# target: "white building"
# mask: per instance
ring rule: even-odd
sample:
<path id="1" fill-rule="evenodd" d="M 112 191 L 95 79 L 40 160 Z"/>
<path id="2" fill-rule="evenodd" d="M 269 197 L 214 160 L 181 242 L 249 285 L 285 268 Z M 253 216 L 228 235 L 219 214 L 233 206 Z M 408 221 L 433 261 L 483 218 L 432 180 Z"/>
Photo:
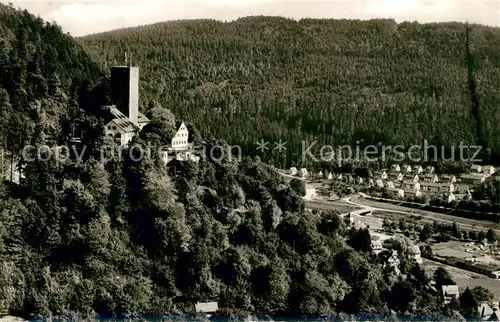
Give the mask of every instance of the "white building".
<path id="1" fill-rule="evenodd" d="M 306 168 L 301 168 L 299 174 L 300 176 L 304 178 L 308 176 L 308 172 Z"/>
<path id="2" fill-rule="evenodd" d="M 452 300 L 454 298 L 458 300 L 459 296 L 459 292 L 458 285 L 446 285 L 442 286 L 442 292 L 444 299 L 445 304 L 449 304 Z"/>
<path id="3" fill-rule="evenodd" d="M 290 173 L 292 176 L 296 176 L 297 175 L 297 171 L 298 172 L 296 167 L 291 167 L 290 169 Z"/>
<path id="4" fill-rule="evenodd" d="M 482 167 L 482 171 L 487 177 L 488 175 L 488 177 L 493 175 L 496 171 L 494 167 L 490 165 L 486 165 Z"/>
<path id="5" fill-rule="evenodd" d="M 180 161 L 185 161 L 190 160 L 195 162 L 199 162 L 199 157 L 194 155 L 194 144 L 189 142 L 189 131 L 186 126 L 184 122 L 182 122 L 178 130 L 174 136 L 171 141 L 171 147 L 166 151 L 162 151 L 162 159 L 165 164 L 175 158 Z"/>
<path id="6" fill-rule="evenodd" d="M 476 164 L 472 164 L 471 167 L 471 172 L 481 173 L 483 170 L 481 165 Z"/>
<path id="7" fill-rule="evenodd" d="M 199 312 L 208 313 L 215 313 L 218 309 L 218 302 L 206 302 L 202 303 L 198 302 L 195 304 L 195 308 L 196 312 L 201 313 Z"/>
<path id="8" fill-rule="evenodd" d="M 171 141 L 171 147 L 174 152 L 183 151 L 191 150 L 192 146 L 193 145 L 188 142 L 189 132 L 183 121 L 178 130 L 174 136 Z"/>
<path id="9" fill-rule="evenodd" d="M 401 171 L 405 173 L 411 173 L 412 171 L 412 167 L 409 165 L 404 165 L 401 167 Z"/>
<path id="10" fill-rule="evenodd" d="M 383 250 L 383 246 L 381 240 L 372 240 L 371 245 L 372 249 L 376 255 L 377 254 L 379 253 Z"/>
<path id="11" fill-rule="evenodd" d="M 410 253 L 411 257 L 416 263 L 420 264 L 424 261 L 423 260 L 421 257 L 421 252 L 419 246 L 415 245 L 413 245 L 410 249 Z"/>
<path id="12" fill-rule="evenodd" d="M 401 170 L 400 166 L 398 165 L 400 164 L 393 164 L 391 167 L 391 171 L 396 172 L 400 172 Z"/>

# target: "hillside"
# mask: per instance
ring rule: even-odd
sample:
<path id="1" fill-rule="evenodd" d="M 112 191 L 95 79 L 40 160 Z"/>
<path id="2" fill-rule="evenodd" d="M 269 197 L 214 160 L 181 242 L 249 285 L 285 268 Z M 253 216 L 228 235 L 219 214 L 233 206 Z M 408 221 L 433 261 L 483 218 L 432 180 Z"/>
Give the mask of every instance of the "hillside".
<path id="1" fill-rule="evenodd" d="M 103 65 L 123 61 L 124 53 L 130 51 L 133 63 L 142 69 L 142 107 L 159 105 L 168 108 L 181 118 L 193 122 L 204 134 L 209 132 L 234 144 L 240 144 L 249 155 L 257 153 L 255 141 L 287 141 L 287 162 L 295 165 L 301 160 L 302 141 L 338 146 L 362 140 L 366 143 L 405 144 L 422 144 L 422 140 L 448 147 L 478 143 L 492 149 L 493 154 L 500 154 L 500 131 L 495 124 L 499 121 L 500 29 L 457 23 L 422 24 L 405 22 L 398 24 L 391 20 L 356 21 L 350 20 L 305 19 L 298 21 L 274 17 L 250 17 L 227 23 L 209 20 L 168 22 L 92 35 L 80 39 L 90 55 Z M 285 153 L 270 150 L 261 155 L 262 159 L 283 165 Z"/>
<path id="2" fill-rule="evenodd" d="M 96 63 L 91 60 L 80 45 L 72 40 L 70 36 L 63 34 L 59 26 L 47 23 L 25 11 L 18 11 L 11 7 L 0 4 L 0 146 L 2 150 L 2 176 L 6 166 L 6 160 L 17 162 L 23 145 L 34 140 L 45 140 L 50 145 L 60 141 L 65 119 L 69 118 L 68 114 L 76 93 L 84 86 L 83 80 L 89 84 L 96 83 L 103 75 Z"/>
<path id="3" fill-rule="evenodd" d="M 287 184 L 277 172 L 258 158 L 217 162 L 206 156 L 198 163 L 188 162 L 171 172 L 152 155 L 138 156 L 126 148 L 122 156 L 103 160 L 98 153 L 104 142 L 101 118 L 90 113 L 96 111 L 107 95 L 105 82 L 98 82 L 101 72 L 74 40 L 62 33 L 59 27 L 47 24 L 28 13 L 1 6 L 2 50 L 2 75 L 8 73 L 1 83 L 2 120 L 10 125 L 1 137 L 16 158 L 25 140 L 38 150 L 42 146 L 65 142 L 74 124 L 87 129 L 81 147 L 91 148 L 83 157 L 56 159 L 46 150 L 37 158 L 22 157 L 24 179 L 18 184 L 0 180 L 0 313 L 34 319 L 69 318 L 78 320 L 108 317 L 130 318 L 194 313 L 194 303 L 201 301 L 218 301 L 221 315 L 281 315 L 298 317 L 302 315 L 379 314 L 450 316 L 458 304 L 444 305 L 441 294 L 429 287 L 431 280 L 409 257 L 409 240 L 402 238 L 387 246 L 389 251 L 377 255 L 372 251 L 369 230 L 355 227 L 335 213 L 305 212 L 302 196 L 305 190 L 303 182 L 296 179 Z M 178 121 L 167 109 L 152 108 L 151 123 L 130 144 L 146 148 L 152 140 L 163 143 Z M 453 283 L 445 271 L 438 271 L 434 278 L 438 286 Z M 385 264 L 393 249 L 401 261 L 397 270 Z M 206 136 L 203 144 L 209 147 L 224 143 Z"/>

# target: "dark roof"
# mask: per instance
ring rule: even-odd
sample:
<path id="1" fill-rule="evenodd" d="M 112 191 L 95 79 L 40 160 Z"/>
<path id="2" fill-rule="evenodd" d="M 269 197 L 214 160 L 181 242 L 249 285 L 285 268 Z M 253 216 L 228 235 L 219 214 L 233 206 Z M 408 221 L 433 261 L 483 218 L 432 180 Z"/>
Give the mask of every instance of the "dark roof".
<path id="1" fill-rule="evenodd" d="M 109 113 L 108 116 L 108 122 L 109 122 L 113 121 L 120 129 L 127 133 L 134 132 L 138 130 L 137 126 L 131 122 L 129 118 L 120 111 L 117 109 L 115 105 L 110 105 L 112 106 L 105 106 L 105 107 Z"/>

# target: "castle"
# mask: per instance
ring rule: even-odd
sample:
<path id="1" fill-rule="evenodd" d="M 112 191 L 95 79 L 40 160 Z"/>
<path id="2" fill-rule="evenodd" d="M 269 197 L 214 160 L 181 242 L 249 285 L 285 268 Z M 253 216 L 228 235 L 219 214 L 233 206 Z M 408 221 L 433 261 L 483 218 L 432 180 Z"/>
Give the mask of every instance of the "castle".
<path id="1" fill-rule="evenodd" d="M 120 146 L 124 146 L 128 145 L 132 138 L 146 125 L 151 121 L 139 111 L 139 68 L 130 66 L 116 66 L 111 68 L 111 97 L 112 105 L 104 106 L 107 112 L 107 122 L 105 126 L 105 135 L 113 140 Z M 198 159 L 193 153 L 194 149 L 193 144 L 188 142 L 189 136 L 189 130 L 183 122 L 172 139 L 170 148 L 161 155 L 165 164 L 174 159 L 181 161 L 189 160 L 198 161 Z"/>
<path id="2" fill-rule="evenodd" d="M 113 139 L 118 145 L 123 146 L 127 145 L 130 141 L 144 126 L 148 124 L 150 120 L 139 111 L 139 68 L 128 66 L 116 66 L 111 68 L 111 100 L 113 105 L 103 107 L 108 111 L 107 122 L 105 126 L 105 135 Z"/>

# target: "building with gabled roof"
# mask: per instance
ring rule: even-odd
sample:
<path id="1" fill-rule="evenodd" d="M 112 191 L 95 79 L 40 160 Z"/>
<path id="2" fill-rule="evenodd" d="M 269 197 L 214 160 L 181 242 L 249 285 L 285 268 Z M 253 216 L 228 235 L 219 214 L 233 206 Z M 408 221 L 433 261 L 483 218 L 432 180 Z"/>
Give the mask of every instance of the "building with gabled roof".
<path id="1" fill-rule="evenodd" d="M 149 123 L 149 119 L 139 111 L 139 68 L 128 66 L 115 66 L 111 68 L 111 97 L 112 105 L 104 106 L 105 116 L 106 121 L 105 128 L 105 135 L 121 146 L 125 146 L 129 143 L 133 136 L 137 134 L 145 125 Z"/>
<path id="2" fill-rule="evenodd" d="M 398 165 L 400 164 L 392 164 L 391 167 L 391 172 L 400 172 L 401 170 L 400 166 Z"/>
<path id="3" fill-rule="evenodd" d="M 487 176 L 492 176 L 496 171 L 495 167 L 494 167 L 490 165 L 486 165 L 482 167 L 482 172 Z"/>
<path id="4" fill-rule="evenodd" d="M 472 172 L 481 173 L 483 170 L 481 165 L 477 164 L 472 164 L 470 169 L 471 171 Z"/>
<path id="5" fill-rule="evenodd" d="M 476 173 L 472 174 L 466 174 L 461 176 L 460 179 L 460 183 L 471 185 L 479 185 L 484 182 L 485 182 L 486 179 L 484 175 L 480 173 Z"/>
<path id="6" fill-rule="evenodd" d="M 437 175 L 435 174 L 431 174 L 429 173 L 422 176 L 422 181 L 427 182 L 435 183 L 439 181 L 439 179 Z"/>
<path id="7" fill-rule="evenodd" d="M 435 170 L 434 166 L 427 166 L 425 169 L 425 173 L 428 174 L 433 174 Z"/>
<path id="8" fill-rule="evenodd" d="M 413 171 L 418 175 L 418 174 L 422 174 L 423 173 L 423 169 L 422 166 L 418 165 L 417 165 L 413 167 Z"/>
<path id="9" fill-rule="evenodd" d="M 442 174 L 440 182 L 447 183 L 455 183 L 457 180 L 455 175 L 445 175 L 447 174 L 443 175 Z"/>
<path id="10" fill-rule="evenodd" d="M 459 290 L 458 285 L 443 285 L 442 288 L 442 292 L 444 299 L 445 304 L 449 304 L 454 298 L 458 300 L 459 296 Z"/>

